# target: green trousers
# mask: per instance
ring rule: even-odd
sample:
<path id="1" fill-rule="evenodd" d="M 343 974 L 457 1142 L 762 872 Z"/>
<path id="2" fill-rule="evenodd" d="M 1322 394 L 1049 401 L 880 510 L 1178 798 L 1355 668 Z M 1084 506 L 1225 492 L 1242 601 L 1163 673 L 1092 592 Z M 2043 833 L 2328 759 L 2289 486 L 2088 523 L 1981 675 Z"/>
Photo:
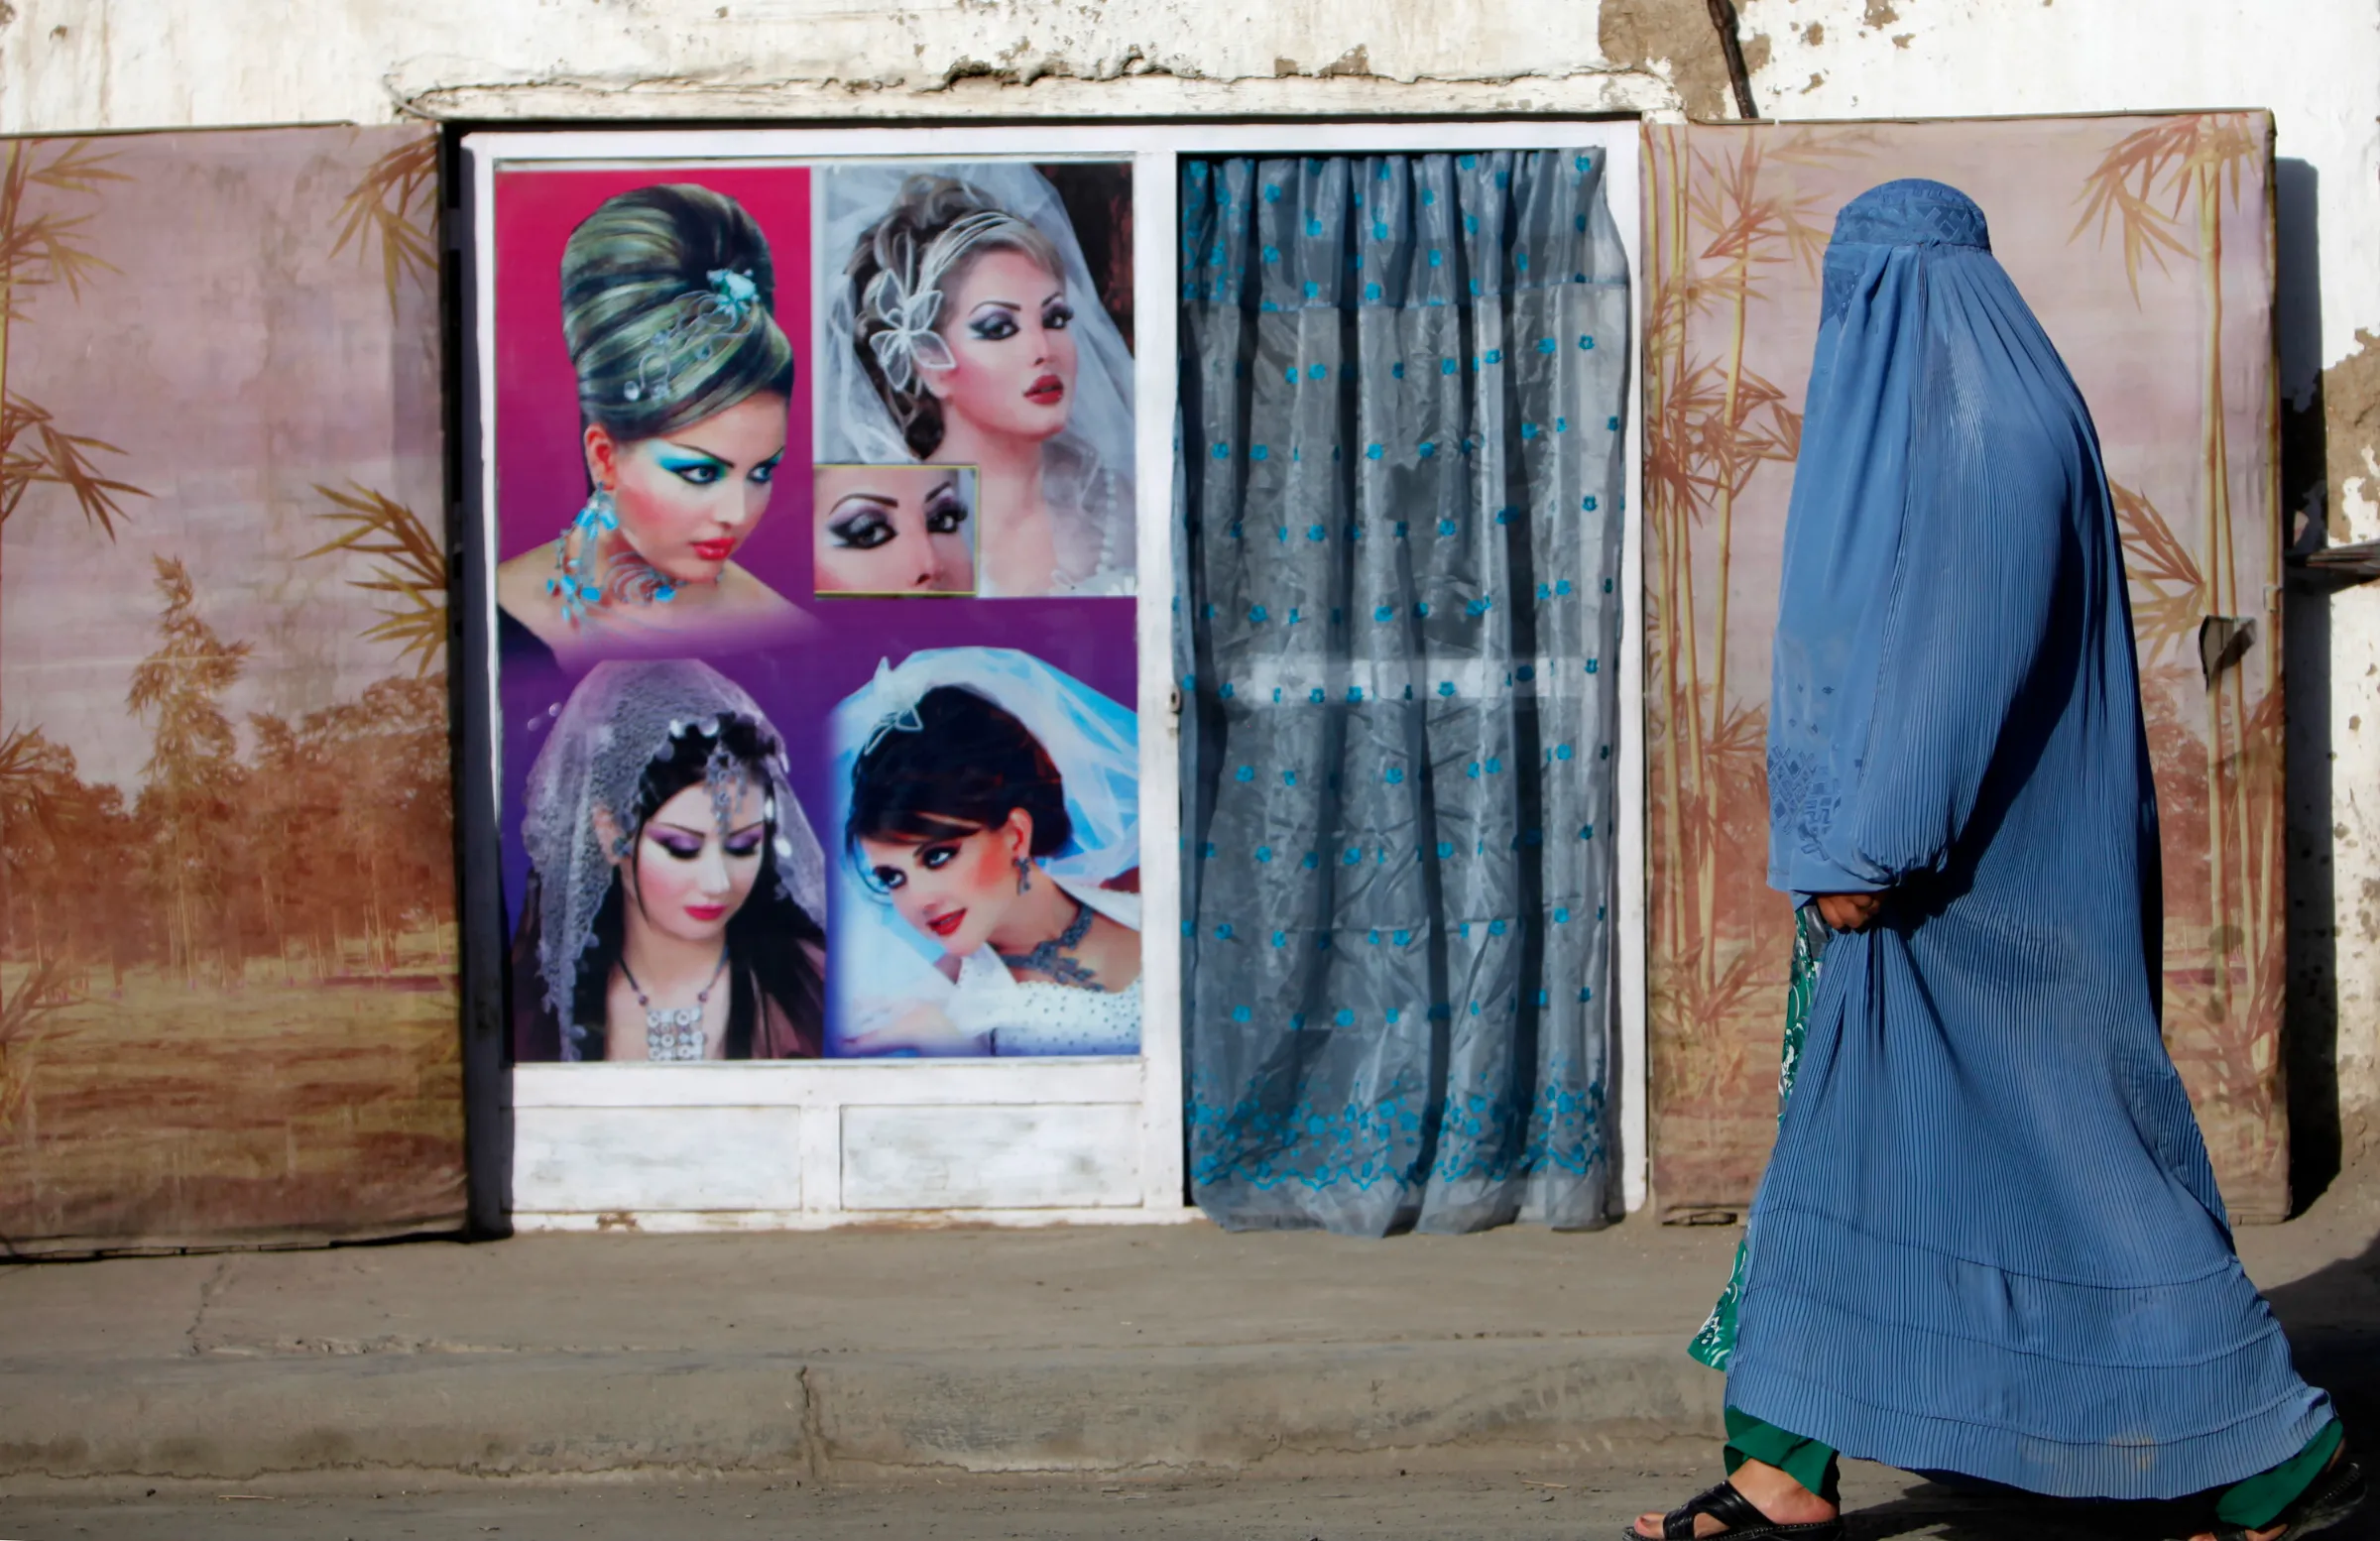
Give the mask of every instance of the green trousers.
<path id="1" fill-rule="evenodd" d="M 2334 1417 L 2287 1462 L 2224 1488 L 2217 1501 L 2216 1515 L 2221 1524 L 2249 1529 L 2264 1529 L 2314 1483 L 2343 1442 L 2343 1427 Z M 1821 1443 L 1792 1434 L 1729 1406 L 1725 1411 L 1726 1438 L 1725 1465 L 1730 1477 L 1748 1459 L 1776 1468 L 1831 1504 L 1840 1504 L 1838 1452 Z"/>
<path id="2" fill-rule="evenodd" d="M 1747 1461 L 1756 1461 L 1783 1471 L 1808 1490 L 1839 1507 L 1839 1453 L 1818 1441 L 1802 1438 L 1729 1406 L 1724 1410 L 1726 1441 L 1724 1458 L 1726 1471 L 1730 1477 Z"/>

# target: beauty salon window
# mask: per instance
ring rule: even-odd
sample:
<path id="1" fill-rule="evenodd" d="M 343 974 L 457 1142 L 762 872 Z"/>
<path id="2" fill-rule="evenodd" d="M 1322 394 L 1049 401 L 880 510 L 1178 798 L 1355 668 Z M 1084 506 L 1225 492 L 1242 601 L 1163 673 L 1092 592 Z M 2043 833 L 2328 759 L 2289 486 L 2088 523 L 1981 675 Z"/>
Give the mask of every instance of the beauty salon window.
<path id="1" fill-rule="evenodd" d="M 1634 1204 L 1643 1188 L 1635 641 L 1619 610 L 1633 589 L 1635 123 L 485 134 L 467 137 L 472 532 L 464 633 L 486 674 L 485 788 L 500 865 L 513 1070 L 515 1219 L 526 1226 L 782 1227 L 898 1217 L 1027 1222 L 1179 1219 L 1198 1162 L 1218 1194 L 1368 1189 L 1357 1173 L 1265 1168 L 1267 1126 L 1289 1115 L 1354 1119 L 1344 1149 L 1360 1154 L 1468 1074 L 1528 1088 L 1468 1147 L 1442 1119 L 1431 1213 Z M 1541 1140 L 1551 1184 L 1488 1181 L 1496 1140 Z M 1251 1102 L 1269 1055 L 1338 1109 Z M 1330 1067 L 1371 1044 L 1373 1071 L 1404 1056 L 1433 1088 Z"/>

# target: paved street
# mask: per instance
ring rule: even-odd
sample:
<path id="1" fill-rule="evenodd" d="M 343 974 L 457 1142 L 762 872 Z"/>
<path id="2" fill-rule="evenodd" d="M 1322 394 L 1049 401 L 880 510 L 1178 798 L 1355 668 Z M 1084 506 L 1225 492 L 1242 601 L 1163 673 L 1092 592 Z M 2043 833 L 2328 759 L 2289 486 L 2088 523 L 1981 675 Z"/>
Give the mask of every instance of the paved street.
<path id="1" fill-rule="evenodd" d="M 0 1536 L 10 1541 L 343 1541 L 498 1537 L 502 1541 L 741 1541 L 792 1537 L 820 1541 L 886 1537 L 985 1541 L 1001 1538 L 1228 1538 L 1233 1541 L 1524 1541 L 1558 1537 L 1609 1541 L 1637 1508 L 1687 1493 L 1706 1474 L 1631 1466 L 1543 1477 L 1497 1474 L 1330 1479 L 1030 1481 L 979 1479 L 819 1492 L 805 1484 L 752 1480 L 683 1482 L 485 1483 L 432 1492 L 271 1484 L 0 1497 Z M 2155 1514 L 2040 1506 L 1951 1490 L 1880 1469 L 1856 1468 L 1845 1476 L 1855 1541 L 1929 1537 L 1953 1541 L 2122 1541 L 2171 1534 Z M 2361 1517 L 2331 1541 L 2380 1541 L 2380 1529 Z"/>
<path id="2" fill-rule="evenodd" d="M 1666 1228 L 1635 1221 L 1588 1236 L 1526 1230 L 1373 1243 L 1303 1233 L 1233 1235 L 1208 1226 L 714 1237 L 533 1237 L 486 1246 L 420 1245 L 0 1268 L 0 1481 L 246 1482 L 254 1473 L 409 1472 L 445 1482 L 663 1471 L 736 1472 L 830 1482 L 839 1496 L 876 1481 L 1041 1471 L 1324 1477 L 1411 1465 L 1564 1482 L 1568 1463 L 1702 1449 L 1717 1429 L 1721 1380 L 1681 1352 L 1723 1282 L 1739 1233 L 1729 1228 Z M 2293 1334 L 2302 1362 L 2362 1427 L 2380 1426 L 2380 1172 L 2346 1175 L 2300 1221 L 2240 1231 L 2243 1259 Z M 1131 1498 L 1160 1512 L 1243 1501 L 1232 1487 Z M 1423 1530 L 1469 1520 L 1461 1506 L 1411 1518 Z M 1053 1497 L 1038 1523 L 1061 1535 L 1074 1513 Z M 1085 1534 L 1115 1522 L 1093 1488 Z M 1266 1535 L 1261 1507 L 1230 1521 Z M 1374 1534 L 1403 1519 L 1364 1507 Z"/>

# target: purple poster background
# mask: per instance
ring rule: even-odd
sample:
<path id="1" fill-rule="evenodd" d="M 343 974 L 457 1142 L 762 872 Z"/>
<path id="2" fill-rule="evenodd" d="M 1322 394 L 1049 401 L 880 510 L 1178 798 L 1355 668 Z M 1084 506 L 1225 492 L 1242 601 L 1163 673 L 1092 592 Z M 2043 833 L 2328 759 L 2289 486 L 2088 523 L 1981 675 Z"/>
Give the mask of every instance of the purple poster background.
<path id="1" fill-rule="evenodd" d="M 1110 598 L 1032 603 L 990 601 L 839 600 L 819 605 L 830 634 L 818 644 L 704 659 L 750 692 L 787 741 L 791 784 L 831 862 L 838 857 L 841 832 L 826 825 L 834 803 L 827 782 L 832 755 L 824 725 L 834 706 L 872 678 L 881 659 L 897 663 L 911 652 L 948 647 L 1008 647 L 1026 652 L 1129 707 L 1136 701 L 1134 600 Z M 556 671 L 515 666 L 499 682 L 503 719 L 502 818 L 504 889 L 508 916 L 517 913 L 529 866 L 520 839 L 521 796 L 549 712 L 567 696 L 571 681 Z"/>

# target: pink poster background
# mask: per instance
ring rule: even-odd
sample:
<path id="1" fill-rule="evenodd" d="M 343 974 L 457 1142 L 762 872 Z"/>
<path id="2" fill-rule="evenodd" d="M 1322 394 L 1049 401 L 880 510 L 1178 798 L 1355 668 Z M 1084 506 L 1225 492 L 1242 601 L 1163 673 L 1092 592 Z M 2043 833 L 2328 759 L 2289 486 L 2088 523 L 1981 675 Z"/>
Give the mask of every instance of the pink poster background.
<path id="1" fill-rule="evenodd" d="M 738 200 L 759 222 L 769 242 L 775 278 L 774 316 L 793 344 L 797 360 L 785 457 L 768 510 L 737 554 L 737 562 L 795 605 L 810 609 L 811 389 L 810 173 L 808 169 L 645 168 L 633 170 L 506 172 L 496 178 L 496 560 L 506 560 L 554 537 L 587 499 L 575 377 L 561 327 L 560 263 L 571 232 L 608 197 L 634 188 L 665 183 L 696 183 Z"/>

